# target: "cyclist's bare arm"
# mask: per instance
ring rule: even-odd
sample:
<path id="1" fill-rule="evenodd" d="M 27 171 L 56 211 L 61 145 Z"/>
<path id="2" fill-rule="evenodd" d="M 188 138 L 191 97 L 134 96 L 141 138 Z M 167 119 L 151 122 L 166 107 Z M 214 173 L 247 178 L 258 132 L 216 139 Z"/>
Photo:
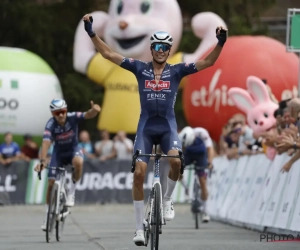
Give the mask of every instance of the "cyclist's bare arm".
<path id="1" fill-rule="evenodd" d="M 216 47 L 212 50 L 210 54 L 206 55 L 208 56 L 202 60 L 197 61 L 195 64 L 196 67 L 198 71 L 205 69 L 214 65 L 214 64 L 218 58 L 222 50 L 222 47 L 218 45 L 216 45 Z"/>
<path id="2" fill-rule="evenodd" d="M 33 169 L 36 171 L 40 171 L 41 165 L 42 164 L 43 164 L 42 171 L 46 165 L 46 161 L 47 153 L 50 147 L 52 142 L 49 140 L 43 140 L 40 153 L 39 155 L 40 159 L 41 162 Z"/>
<path id="3" fill-rule="evenodd" d="M 40 160 L 44 160 L 46 161 L 48 151 L 51 145 L 51 141 L 49 140 L 43 140 L 41 149 Z"/>
<path id="4" fill-rule="evenodd" d="M 106 59 L 118 65 L 120 65 L 122 62 L 124 57 L 121 55 L 115 52 L 104 42 L 96 35 L 97 36 L 92 37 L 91 39 L 99 53 Z M 88 14 L 83 17 L 84 22 L 85 21 L 90 22 L 90 15 Z"/>
<path id="5" fill-rule="evenodd" d="M 219 42 L 211 52 L 202 60 L 197 61 L 195 64 L 196 67 L 198 71 L 199 71 L 214 65 L 214 64 L 218 58 L 222 50 L 223 46 L 227 39 L 227 29 L 226 29 L 221 26 L 219 26 L 216 31 L 217 37 L 219 41 Z"/>

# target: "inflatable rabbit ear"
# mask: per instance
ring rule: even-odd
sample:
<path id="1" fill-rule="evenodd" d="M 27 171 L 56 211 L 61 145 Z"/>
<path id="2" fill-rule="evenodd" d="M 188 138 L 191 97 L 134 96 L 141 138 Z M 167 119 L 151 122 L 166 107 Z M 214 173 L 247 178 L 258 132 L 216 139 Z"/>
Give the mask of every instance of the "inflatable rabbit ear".
<path id="1" fill-rule="evenodd" d="M 249 76 L 246 82 L 248 91 L 249 91 L 253 98 L 256 104 L 259 104 L 269 102 L 271 101 L 269 95 L 267 88 L 264 83 L 260 78 L 253 76 Z"/>
<path id="2" fill-rule="evenodd" d="M 234 103 L 236 107 L 243 111 L 243 112 L 247 114 L 255 105 L 255 104 L 249 93 L 243 89 L 234 87 L 235 88 L 231 88 L 228 90 L 228 94 L 230 98 Z"/>

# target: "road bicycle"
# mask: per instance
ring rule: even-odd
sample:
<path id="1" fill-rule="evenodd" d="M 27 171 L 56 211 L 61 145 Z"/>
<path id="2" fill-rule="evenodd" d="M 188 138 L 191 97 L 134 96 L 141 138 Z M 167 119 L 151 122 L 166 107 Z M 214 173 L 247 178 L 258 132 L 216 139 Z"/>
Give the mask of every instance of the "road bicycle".
<path id="1" fill-rule="evenodd" d="M 160 160 L 162 157 L 175 158 L 179 158 L 181 162 L 181 169 L 180 171 L 183 175 L 184 167 L 184 158 L 182 153 L 180 150 L 178 155 L 168 155 L 157 153 L 157 144 L 155 144 L 155 150 L 154 154 L 141 154 L 141 150 L 136 150 L 133 156 L 131 172 L 134 173 L 135 169 L 135 165 L 136 161 L 139 156 L 144 156 L 148 157 L 155 158 L 153 170 L 154 170 L 154 177 L 151 191 L 150 192 L 145 212 L 144 221 L 144 228 L 145 242 L 144 246 L 148 247 L 147 246 L 149 241 L 149 235 L 151 239 L 151 250 L 158 250 L 159 246 L 159 236 L 162 232 L 162 225 L 166 225 L 166 222 L 163 216 L 162 192 L 160 178 Z"/>
<path id="2" fill-rule="evenodd" d="M 47 218 L 46 231 L 46 240 L 49 244 L 51 237 L 54 232 L 54 223 L 56 222 L 55 226 L 56 236 L 56 240 L 60 242 L 61 236 L 62 236 L 67 215 L 71 213 L 69 208 L 65 205 L 67 200 L 66 177 L 67 170 L 65 169 L 70 165 L 63 165 L 63 167 L 46 167 L 49 171 L 54 170 L 56 171 L 56 179 L 51 191 L 50 201 L 49 201 Z M 41 171 L 39 171 L 38 174 L 39 179 L 41 180 Z"/>

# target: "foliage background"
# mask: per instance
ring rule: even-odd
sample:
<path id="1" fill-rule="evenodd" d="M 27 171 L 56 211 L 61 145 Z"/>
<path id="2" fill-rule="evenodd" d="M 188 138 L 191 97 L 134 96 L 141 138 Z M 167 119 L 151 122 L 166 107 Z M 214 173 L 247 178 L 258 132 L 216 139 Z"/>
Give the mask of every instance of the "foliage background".
<path id="1" fill-rule="evenodd" d="M 60 80 L 64 96 L 69 106 L 69 110 L 85 110 L 89 108 L 91 98 L 96 103 L 102 104 L 103 92 L 103 88 L 89 80 L 84 76 L 74 71 L 72 64 L 72 58 L 74 34 L 78 23 L 84 14 L 97 10 L 102 10 L 106 12 L 108 10 L 109 0 L 62 0 L 58 1 L 26 0 L 0 0 L 0 46 L 17 47 L 29 50 L 37 54 L 48 62 Z M 188 21 L 185 25 L 179 50 L 192 53 L 200 43 L 199 39 L 194 36 L 190 28 L 190 18 L 200 12 L 207 11 L 211 11 L 216 13 L 222 17 L 228 25 L 230 31 L 230 35 L 250 34 L 254 35 L 263 34 L 268 35 L 268 31 L 266 27 L 259 22 L 259 16 L 266 10 L 275 4 L 275 0 L 212 0 L 208 1 L 190 0 L 178 0 L 184 18 Z M 179 92 L 175 109 L 179 126 L 183 126 L 186 124 L 183 113 L 182 107 L 181 92 Z M 90 120 L 81 125 L 80 129 L 86 129 L 91 133 L 93 141 L 98 139 L 98 134 L 95 120 Z"/>

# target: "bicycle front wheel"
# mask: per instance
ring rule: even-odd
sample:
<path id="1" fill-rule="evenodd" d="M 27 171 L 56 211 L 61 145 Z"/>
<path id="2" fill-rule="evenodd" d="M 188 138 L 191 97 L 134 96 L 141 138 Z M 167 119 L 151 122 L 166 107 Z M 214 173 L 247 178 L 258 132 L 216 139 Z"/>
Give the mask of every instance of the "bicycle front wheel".
<path id="1" fill-rule="evenodd" d="M 161 219 L 161 213 L 160 209 L 161 205 L 161 193 L 159 184 L 158 183 L 154 185 L 153 192 L 153 202 L 152 215 L 151 222 L 152 226 L 151 235 L 151 250 L 158 250 L 159 244 L 159 230 Z"/>
<path id="2" fill-rule="evenodd" d="M 65 205 L 65 200 L 63 197 L 63 200 L 60 199 L 59 209 L 60 213 L 60 219 L 58 220 L 56 220 L 56 240 L 59 241 L 60 241 L 61 237 L 63 233 L 65 221 L 66 220 L 66 216 L 64 216 L 64 213 L 68 212 L 68 208 Z"/>
<path id="3" fill-rule="evenodd" d="M 49 204 L 47 218 L 47 223 L 46 236 L 46 240 L 49 244 L 51 237 L 51 236 L 53 233 L 53 227 L 56 219 L 55 212 L 57 201 L 57 185 L 54 184 L 54 185 L 52 189 Z"/>

